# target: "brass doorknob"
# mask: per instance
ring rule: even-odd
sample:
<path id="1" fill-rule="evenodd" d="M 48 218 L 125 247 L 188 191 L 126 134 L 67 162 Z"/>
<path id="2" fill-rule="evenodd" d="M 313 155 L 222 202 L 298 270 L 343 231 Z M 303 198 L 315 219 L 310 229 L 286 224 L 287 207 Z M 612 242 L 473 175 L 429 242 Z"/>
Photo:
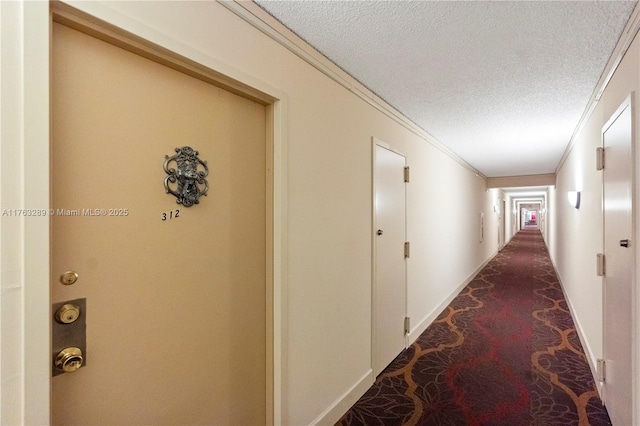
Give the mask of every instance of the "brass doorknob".
<path id="1" fill-rule="evenodd" d="M 55 360 L 55 365 L 58 369 L 68 373 L 74 372 L 81 368 L 83 363 L 83 359 L 82 352 L 79 348 L 75 347 L 70 347 L 62 350 L 57 356 Z"/>

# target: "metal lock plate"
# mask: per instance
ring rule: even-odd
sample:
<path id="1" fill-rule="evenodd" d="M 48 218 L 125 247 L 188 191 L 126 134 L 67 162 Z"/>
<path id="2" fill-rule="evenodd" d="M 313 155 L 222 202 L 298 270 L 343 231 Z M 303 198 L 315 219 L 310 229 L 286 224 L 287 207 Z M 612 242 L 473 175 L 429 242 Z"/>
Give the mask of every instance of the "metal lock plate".
<path id="1" fill-rule="evenodd" d="M 56 376 L 62 374 L 75 371 L 87 365 L 86 330 L 87 305 L 85 298 L 65 301 L 52 305 L 52 345 L 51 360 L 52 376 Z M 79 352 L 75 351 L 76 348 Z"/>

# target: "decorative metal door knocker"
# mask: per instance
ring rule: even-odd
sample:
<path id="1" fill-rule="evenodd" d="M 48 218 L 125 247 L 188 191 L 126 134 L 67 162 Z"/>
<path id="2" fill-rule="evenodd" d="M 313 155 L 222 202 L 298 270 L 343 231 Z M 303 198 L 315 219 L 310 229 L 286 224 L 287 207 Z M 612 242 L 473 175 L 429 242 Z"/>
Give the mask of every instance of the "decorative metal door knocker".
<path id="1" fill-rule="evenodd" d="M 177 199 L 177 203 L 187 207 L 198 204 L 201 196 L 206 195 L 209 188 L 207 180 L 205 178 L 208 174 L 207 162 L 198 158 L 198 152 L 190 147 L 186 146 L 181 148 L 175 148 L 176 154 L 172 156 L 165 155 L 165 159 L 163 167 L 167 175 L 164 180 L 164 185 L 167 193 L 173 194 Z M 169 162 L 175 161 L 177 165 L 177 170 L 173 168 L 169 168 Z M 177 189 L 170 188 L 170 183 L 177 183 Z M 197 170 L 200 164 L 204 170 Z"/>

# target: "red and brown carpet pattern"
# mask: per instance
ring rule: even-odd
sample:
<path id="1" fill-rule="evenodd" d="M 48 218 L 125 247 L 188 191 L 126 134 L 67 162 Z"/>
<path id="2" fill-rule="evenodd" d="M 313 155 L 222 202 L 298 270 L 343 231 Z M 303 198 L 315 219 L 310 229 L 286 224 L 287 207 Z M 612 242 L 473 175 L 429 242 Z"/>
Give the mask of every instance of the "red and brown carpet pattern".
<path id="1" fill-rule="evenodd" d="M 342 425 L 611 425 L 610 421 L 599 397 L 570 313 L 540 233 L 536 230 L 524 230 L 517 234 L 512 240 L 463 290 L 417 340 L 412 346 L 398 356 L 380 375 L 373 386 L 339 421 Z"/>

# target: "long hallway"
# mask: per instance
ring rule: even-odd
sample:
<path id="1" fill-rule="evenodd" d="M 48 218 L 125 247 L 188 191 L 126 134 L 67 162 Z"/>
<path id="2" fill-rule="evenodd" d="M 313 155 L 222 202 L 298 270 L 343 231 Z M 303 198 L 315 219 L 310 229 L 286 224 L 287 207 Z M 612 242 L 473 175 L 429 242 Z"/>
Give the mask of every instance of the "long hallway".
<path id="1" fill-rule="evenodd" d="M 381 373 L 372 387 L 340 420 L 341 425 L 496 425 L 610 425 L 610 421 L 599 397 L 573 321 L 539 230 L 523 230 L 471 281 L 419 338 Z"/>

